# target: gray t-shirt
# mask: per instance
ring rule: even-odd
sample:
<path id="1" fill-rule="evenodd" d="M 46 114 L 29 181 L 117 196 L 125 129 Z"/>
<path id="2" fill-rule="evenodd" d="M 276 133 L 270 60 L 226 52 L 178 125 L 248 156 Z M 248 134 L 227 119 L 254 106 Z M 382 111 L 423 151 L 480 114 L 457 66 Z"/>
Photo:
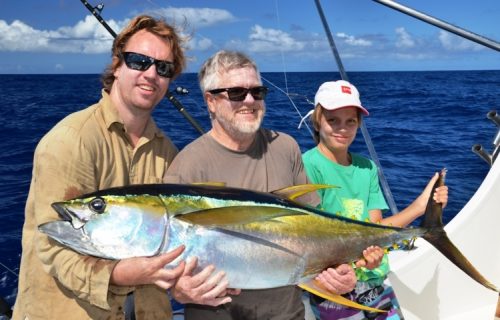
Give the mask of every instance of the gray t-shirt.
<path id="1" fill-rule="evenodd" d="M 239 152 L 228 149 L 219 143 L 208 134 L 203 135 L 185 147 L 176 157 L 168 169 L 164 181 L 172 183 L 215 182 L 223 182 L 229 187 L 245 188 L 257 191 L 268 192 L 295 185 L 308 183 L 301 157 L 301 153 L 297 143 L 292 137 L 283 133 L 260 128 L 254 141 L 247 151 Z M 205 306 L 187 305 L 185 311 L 186 319 L 287 319 L 304 319 L 304 311 L 301 299 L 301 290 L 294 286 L 280 288 L 257 290 L 245 290 L 238 296 L 233 297 L 233 303 L 215 308 Z M 300 201 L 316 206 L 319 202 L 319 197 L 315 193 L 301 197 Z"/>

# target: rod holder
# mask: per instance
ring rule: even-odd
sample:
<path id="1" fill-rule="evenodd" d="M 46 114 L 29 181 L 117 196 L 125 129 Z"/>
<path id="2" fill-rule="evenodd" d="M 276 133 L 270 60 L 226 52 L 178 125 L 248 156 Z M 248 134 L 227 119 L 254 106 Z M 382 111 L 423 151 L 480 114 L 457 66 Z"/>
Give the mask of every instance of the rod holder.
<path id="1" fill-rule="evenodd" d="M 487 118 L 489 119 L 496 124 L 499 130 L 498 130 L 493 142 L 493 143 L 495 150 L 496 151 L 492 153 L 496 156 L 494 157 L 495 159 L 497 154 L 498 156 L 498 150 L 500 147 L 500 116 L 495 109 L 487 113 Z"/>
<path id="2" fill-rule="evenodd" d="M 500 116 L 495 109 L 487 113 L 487 118 L 494 122 L 497 126 L 498 127 L 500 128 Z"/>
<path id="3" fill-rule="evenodd" d="M 493 161 L 492 158 L 492 157 L 480 144 L 476 144 L 472 146 L 472 151 L 485 161 L 491 166 Z"/>

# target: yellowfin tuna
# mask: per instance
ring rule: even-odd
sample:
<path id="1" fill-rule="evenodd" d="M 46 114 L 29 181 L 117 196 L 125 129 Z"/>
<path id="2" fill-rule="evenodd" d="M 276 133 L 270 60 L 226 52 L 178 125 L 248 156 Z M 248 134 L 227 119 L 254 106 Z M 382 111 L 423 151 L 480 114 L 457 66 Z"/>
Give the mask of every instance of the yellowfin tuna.
<path id="1" fill-rule="evenodd" d="M 109 259 L 120 259 L 137 256 L 150 256 L 171 250 L 182 243 L 187 247 L 180 259 L 197 255 L 200 269 L 210 264 L 226 272 L 231 287 L 245 289 L 260 289 L 296 285 L 336 302 L 343 303 L 334 295 L 321 288 L 312 280 L 320 272 L 330 266 L 352 262 L 360 258 L 364 249 L 371 245 L 388 247 L 398 242 L 416 237 L 422 237 L 427 240 L 463 271 L 478 282 L 493 290 L 499 291 L 477 271 L 451 242 L 446 235 L 441 221 L 442 207 L 430 198 L 422 226 L 418 228 L 401 228 L 384 226 L 340 217 L 301 204 L 293 200 L 298 195 L 328 186 L 308 185 L 296 186 L 272 193 L 265 193 L 235 188 L 201 185 L 158 184 L 130 186 L 99 191 L 71 200 L 54 203 L 53 208 L 66 220 L 51 222 L 41 225 L 39 229 L 57 241 L 81 253 Z"/>

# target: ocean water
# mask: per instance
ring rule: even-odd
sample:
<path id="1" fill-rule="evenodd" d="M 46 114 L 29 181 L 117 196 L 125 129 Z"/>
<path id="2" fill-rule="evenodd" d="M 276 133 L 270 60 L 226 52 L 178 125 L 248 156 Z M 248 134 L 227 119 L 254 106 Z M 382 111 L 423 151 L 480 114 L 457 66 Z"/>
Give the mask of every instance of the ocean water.
<path id="1" fill-rule="evenodd" d="M 444 167 L 448 168 L 449 203 L 444 212 L 444 223 L 449 222 L 474 194 L 489 170 L 488 164 L 470 151 L 473 144 L 480 144 L 490 152 L 497 127 L 485 117 L 489 111 L 500 109 L 500 71 L 450 71 L 446 72 L 388 72 L 350 73 L 349 78 L 359 89 L 364 106 L 371 112 L 365 123 L 398 208 L 403 209 L 420 193 L 433 173 Z M 24 208 L 31 177 L 33 151 L 40 138 L 64 116 L 96 102 L 100 96 L 99 75 L 0 75 L 0 122 L 3 129 L 0 141 L 0 277 L 0 296 L 12 304 L 15 298 L 21 250 L 21 233 L 24 216 Z M 322 82 L 340 79 L 339 74 L 329 73 L 263 73 L 264 81 L 271 89 L 266 99 L 267 111 L 264 126 L 288 133 L 297 139 L 303 151 L 315 146 L 307 128 L 297 129 L 300 119 L 298 112 L 304 114 L 312 108 L 315 91 Z M 180 149 L 199 135 L 168 101 L 164 100 L 156 109 L 154 115 L 158 124 Z M 210 126 L 205 106 L 194 74 L 184 74 L 170 86 L 173 91 L 178 87 L 186 88 L 190 93 L 176 96 L 190 114 L 207 131 Z M 367 149 L 360 132 L 351 150 L 367 155 Z"/>

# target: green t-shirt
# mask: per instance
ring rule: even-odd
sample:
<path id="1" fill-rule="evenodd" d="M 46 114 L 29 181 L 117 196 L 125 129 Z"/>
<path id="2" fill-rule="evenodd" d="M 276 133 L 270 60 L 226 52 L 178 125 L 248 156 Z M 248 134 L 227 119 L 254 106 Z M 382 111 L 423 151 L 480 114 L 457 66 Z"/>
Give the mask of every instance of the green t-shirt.
<path id="1" fill-rule="evenodd" d="M 303 154 L 303 161 L 308 176 L 312 183 L 334 185 L 341 188 L 324 189 L 317 191 L 321 198 L 320 208 L 327 212 L 345 217 L 362 221 L 369 221 L 369 211 L 374 209 L 387 210 L 388 206 L 379 185 L 378 174 L 378 170 L 375 164 L 371 160 L 351 152 L 352 164 L 348 166 L 342 166 L 328 159 L 316 147 Z M 378 268 L 371 270 L 364 268 L 357 269 L 356 273 L 360 281 L 383 279 L 389 271 L 388 260 L 386 255 Z"/>

